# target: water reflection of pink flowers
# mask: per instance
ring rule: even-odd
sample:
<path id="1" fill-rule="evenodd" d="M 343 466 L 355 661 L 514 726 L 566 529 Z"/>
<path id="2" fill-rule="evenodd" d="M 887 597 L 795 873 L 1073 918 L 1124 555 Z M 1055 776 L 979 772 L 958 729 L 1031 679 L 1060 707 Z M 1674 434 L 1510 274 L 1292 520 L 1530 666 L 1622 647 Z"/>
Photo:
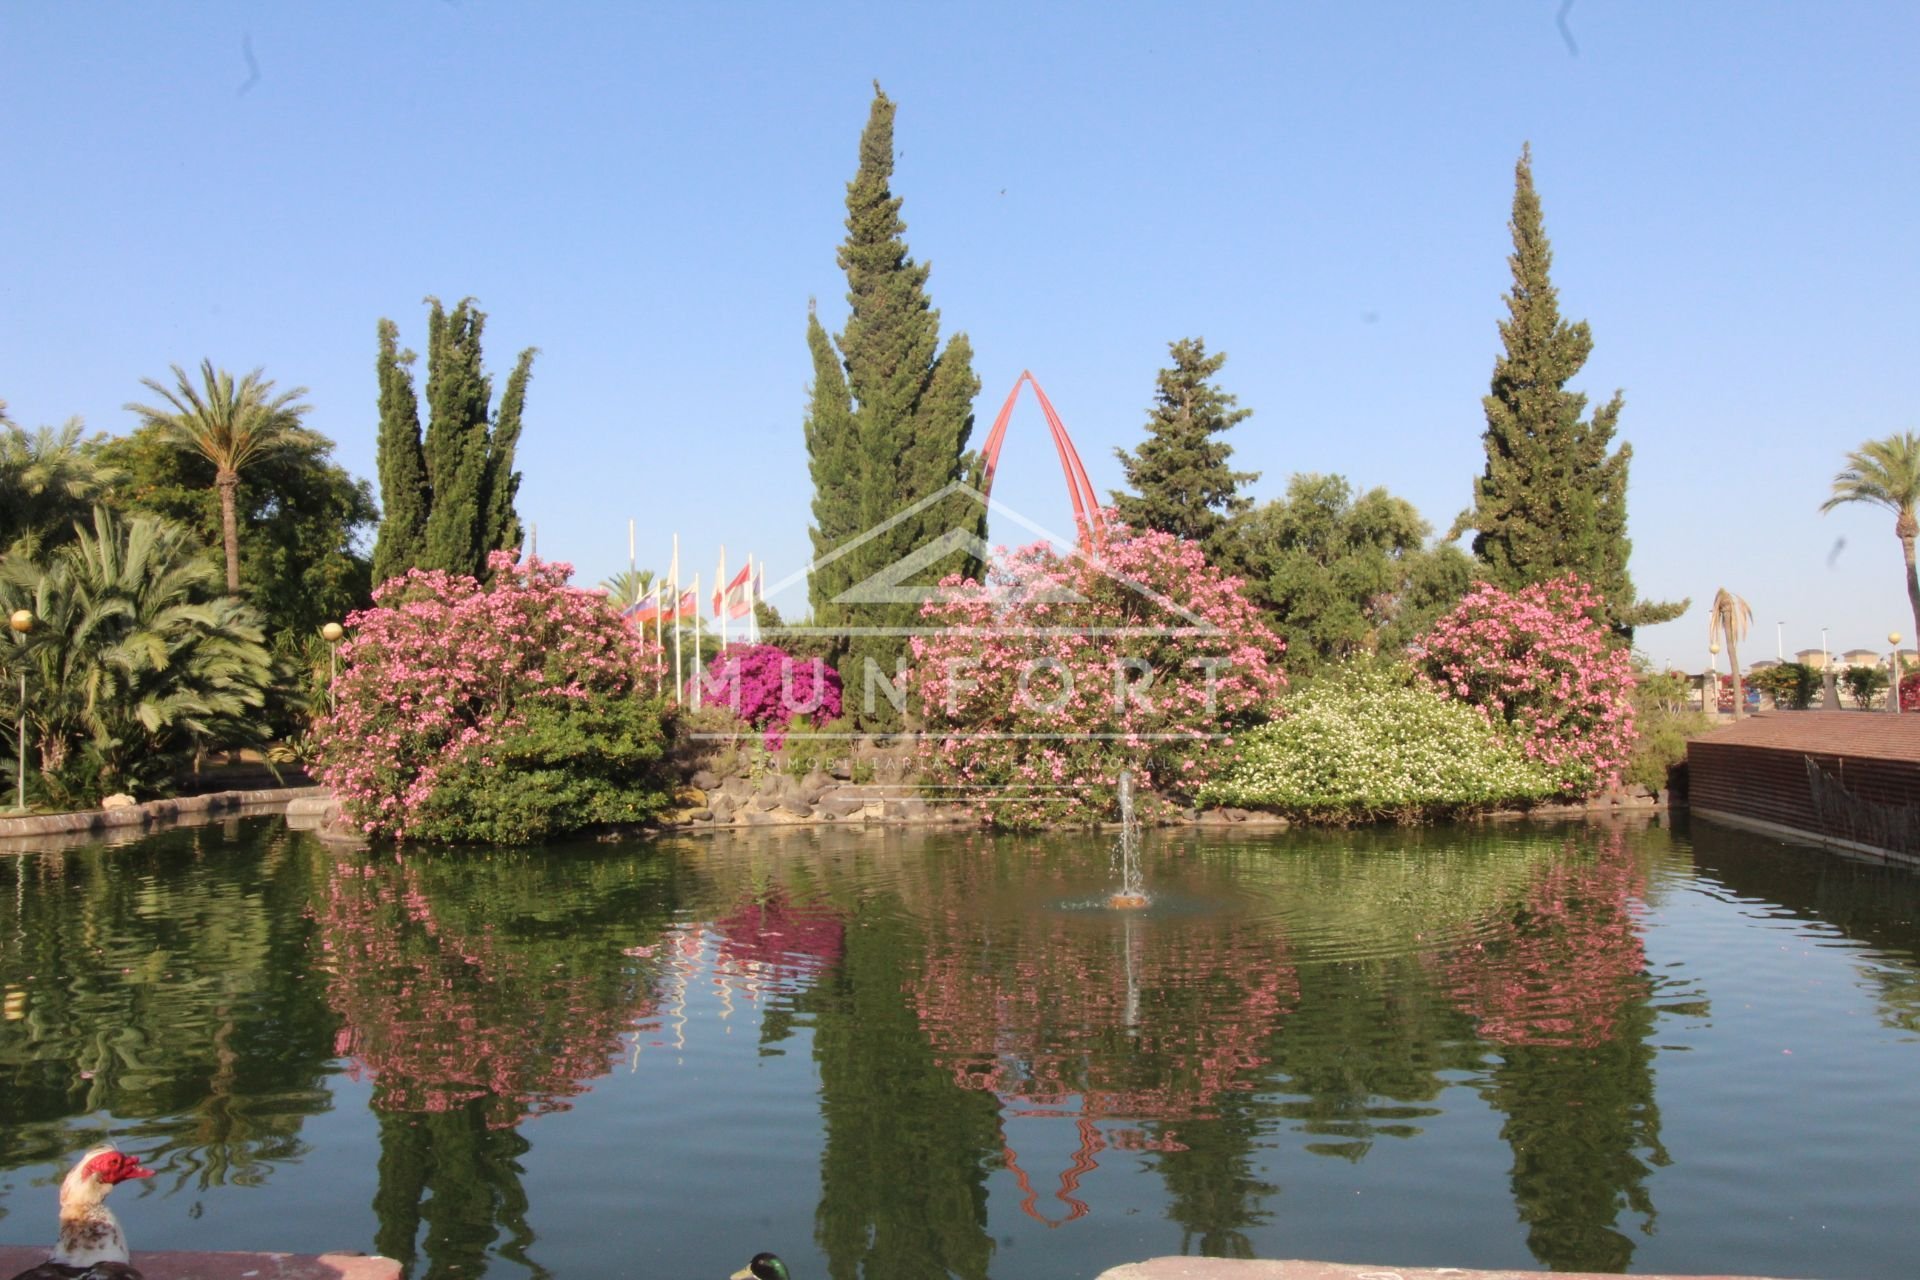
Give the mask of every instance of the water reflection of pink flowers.
<path id="1" fill-rule="evenodd" d="M 747 987 L 750 996 L 765 992 L 792 994 L 807 986 L 820 972 L 838 963 L 845 950 L 845 925 L 836 911 L 827 904 L 794 900 L 785 890 L 777 890 L 744 902 L 730 914 L 713 922 L 719 937 L 717 973 L 751 979 Z"/>
<path id="2" fill-rule="evenodd" d="M 1617 835 L 1592 862 L 1557 861 L 1536 874 L 1523 901 L 1489 921 L 1476 939 L 1438 963 L 1440 979 L 1455 1006 L 1475 1019 L 1481 1037 L 1504 1046 L 1592 1047 L 1614 1038 L 1622 1009 L 1647 994 L 1646 955 L 1639 928 L 1638 905 L 1645 893 L 1644 875 Z"/>

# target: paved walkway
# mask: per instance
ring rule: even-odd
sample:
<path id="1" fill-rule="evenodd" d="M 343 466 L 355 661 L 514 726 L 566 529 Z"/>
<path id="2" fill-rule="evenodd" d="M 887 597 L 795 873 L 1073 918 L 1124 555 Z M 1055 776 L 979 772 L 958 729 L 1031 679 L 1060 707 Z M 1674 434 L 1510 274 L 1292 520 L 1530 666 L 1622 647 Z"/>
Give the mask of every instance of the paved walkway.
<path id="1" fill-rule="evenodd" d="M 135 1250 L 132 1262 L 146 1280 L 399 1280 L 401 1268 L 397 1261 L 379 1256 L 340 1254 L 308 1255 L 260 1253 Z M 0 1277 L 16 1275 L 47 1260 L 47 1247 L 0 1246 Z"/>
<path id="2" fill-rule="evenodd" d="M 1345 1264 L 1299 1260 L 1258 1260 L 1246 1261 L 1177 1257 L 1162 1257 L 1139 1263 L 1128 1264 L 1103 1272 L 1098 1280 L 1542 1280 L 1549 1273 L 1513 1270 L 1490 1271 Z M 1640 1275 L 1636 1280 L 1759 1280 L 1752 1277 L 1683 1277 Z M 1619 1280 L 1590 1273 L 1552 1273 L 1553 1280 Z"/>

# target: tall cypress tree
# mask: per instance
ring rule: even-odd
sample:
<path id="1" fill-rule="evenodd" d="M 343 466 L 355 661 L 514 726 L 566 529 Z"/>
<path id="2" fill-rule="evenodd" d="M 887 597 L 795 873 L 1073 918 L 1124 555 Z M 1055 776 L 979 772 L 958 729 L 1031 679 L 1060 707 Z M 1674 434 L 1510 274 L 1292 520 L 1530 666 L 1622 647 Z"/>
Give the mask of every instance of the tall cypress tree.
<path id="1" fill-rule="evenodd" d="M 1225 353 L 1207 354 L 1203 338 L 1171 342 L 1172 365 L 1158 373 L 1156 394 L 1146 426 L 1147 437 L 1133 453 L 1115 448 L 1132 493 L 1113 491 L 1116 513 L 1132 527 L 1158 530 L 1201 543 L 1213 557 L 1221 555 L 1228 519 L 1249 507 L 1252 500 L 1238 495 L 1239 487 L 1258 478 L 1258 473 L 1236 472 L 1228 464 L 1233 447 L 1217 437 L 1252 414 L 1250 409 L 1236 408 L 1237 398 L 1220 390 L 1212 381 L 1226 361 Z"/>
<path id="2" fill-rule="evenodd" d="M 847 601 L 843 594 L 916 552 L 943 545 L 894 589 L 930 584 L 951 571 L 978 577 L 982 567 L 954 532 L 984 537 L 985 511 L 960 494 L 873 532 L 956 480 L 979 480 L 980 460 L 965 449 L 973 427 L 972 400 L 979 390 L 966 337 L 958 334 L 941 351 L 938 317 L 924 290 L 930 267 L 912 261 L 905 242 L 900 198 L 892 194 L 894 104 L 876 85 L 855 177 L 847 187 L 847 237 L 837 256 L 848 280 L 849 319 L 836 344 L 829 343 L 816 318 L 809 322 L 815 377 L 806 431 L 815 490 L 813 540 L 817 552 L 827 554 L 863 536 L 865 540 L 811 577 L 809 591 L 816 622 L 881 630 L 843 638 L 835 653 L 856 706 L 861 702 L 867 661 L 892 680 L 918 605 L 911 600 Z M 887 721 L 890 703 L 880 700 L 877 719 Z"/>
<path id="3" fill-rule="evenodd" d="M 497 415 L 490 420 L 491 379 L 483 371 L 481 341 L 486 315 L 465 298 L 449 314 L 437 299 L 429 298 L 427 402 L 430 416 L 423 437 L 410 367 L 414 354 L 397 352 L 397 328 L 389 321 L 381 321 L 381 479 L 384 516 L 375 555 L 376 582 L 415 566 L 480 577 L 490 550 L 518 548 L 523 533 L 513 504 L 520 477 L 512 467 L 535 349 L 522 351 L 501 399 Z"/>
<path id="4" fill-rule="evenodd" d="M 1631 544 L 1626 535 L 1626 497 L 1630 444 L 1609 453 L 1623 401 L 1620 391 L 1583 421 L 1587 397 L 1565 387 L 1585 364 L 1594 344 L 1586 321 L 1568 324 L 1561 317 L 1550 273 L 1552 258 L 1526 146 L 1517 163 L 1512 215 L 1512 288 L 1506 299 L 1509 315 L 1499 326 L 1505 350 L 1494 367 L 1490 394 L 1484 398 L 1486 470 L 1476 485 L 1474 507 L 1459 518 L 1452 534 L 1474 529 L 1473 550 L 1489 579 L 1510 591 L 1573 571 L 1606 598 L 1610 626 L 1630 644 L 1634 627 L 1669 620 L 1684 611 L 1687 603 L 1637 603 L 1627 567 Z"/>
<path id="5" fill-rule="evenodd" d="M 425 547 L 425 529 L 431 497 L 426 478 L 416 397 L 410 369 L 415 353 L 399 351 L 397 324 L 383 317 L 378 326 L 379 433 L 377 462 L 382 511 L 372 562 L 372 580 L 377 584 L 420 563 Z"/>

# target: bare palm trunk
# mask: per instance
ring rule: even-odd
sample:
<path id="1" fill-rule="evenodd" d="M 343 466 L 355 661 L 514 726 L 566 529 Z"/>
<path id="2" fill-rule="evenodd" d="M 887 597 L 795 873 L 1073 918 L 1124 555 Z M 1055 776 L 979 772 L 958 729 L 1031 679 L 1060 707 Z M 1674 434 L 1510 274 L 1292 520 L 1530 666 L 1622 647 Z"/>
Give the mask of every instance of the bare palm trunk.
<path id="1" fill-rule="evenodd" d="M 240 596 L 240 570 L 237 521 L 237 489 L 239 481 L 237 473 L 224 471 L 217 475 L 216 484 L 220 497 L 228 595 L 236 597 Z"/>
<path id="2" fill-rule="evenodd" d="M 1920 573 L 1916 569 L 1916 532 L 1909 531 L 1902 534 L 1901 538 L 1905 560 L 1907 592 L 1914 617 L 1915 630 L 1914 635 L 1916 642 L 1920 642 Z"/>
<path id="3" fill-rule="evenodd" d="M 1744 690 L 1737 650 L 1737 642 L 1730 627 L 1728 633 L 1728 653 L 1733 682 L 1733 714 L 1736 720 L 1745 716 Z"/>

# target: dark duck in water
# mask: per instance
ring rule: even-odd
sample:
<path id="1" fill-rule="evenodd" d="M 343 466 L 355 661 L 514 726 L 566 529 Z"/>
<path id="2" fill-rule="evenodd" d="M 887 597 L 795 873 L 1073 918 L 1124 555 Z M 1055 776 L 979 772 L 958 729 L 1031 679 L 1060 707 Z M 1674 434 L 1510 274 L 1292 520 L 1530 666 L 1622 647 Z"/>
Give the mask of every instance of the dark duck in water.
<path id="1" fill-rule="evenodd" d="M 774 1254 L 767 1252 L 761 1252 L 753 1257 L 747 1267 L 732 1274 L 729 1280 L 790 1280 L 788 1269 L 782 1260 Z"/>
<path id="2" fill-rule="evenodd" d="M 59 1199 L 59 1234 L 56 1246 L 45 1263 L 20 1274 L 14 1280 L 141 1280 L 141 1273 L 130 1265 L 129 1251 L 120 1224 L 103 1201 L 119 1182 L 153 1176 L 153 1170 L 142 1167 L 138 1158 L 120 1153 L 111 1146 L 98 1146 L 84 1153 L 62 1182 Z"/>

